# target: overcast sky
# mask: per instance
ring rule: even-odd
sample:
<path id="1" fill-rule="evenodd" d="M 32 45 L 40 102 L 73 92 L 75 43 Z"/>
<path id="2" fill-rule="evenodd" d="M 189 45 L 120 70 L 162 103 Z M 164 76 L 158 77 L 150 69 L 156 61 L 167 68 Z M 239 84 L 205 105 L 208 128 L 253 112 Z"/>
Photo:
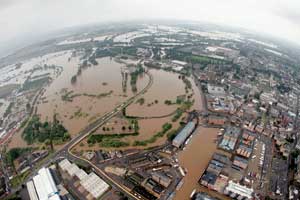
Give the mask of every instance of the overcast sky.
<path id="1" fill-rule="evenodd" d="M 143 19 L 170 19 L 193 20 L 206 22 L 219 23 L 235 27 L 241 27 L 260 32 L 267 33 L 294 41 L 300 44 L 300 0 L 0 0 L 0 44 L 4 42 L 29 33 L 40 33 L 60 29 L 66 27 L 98 22 Z"/>

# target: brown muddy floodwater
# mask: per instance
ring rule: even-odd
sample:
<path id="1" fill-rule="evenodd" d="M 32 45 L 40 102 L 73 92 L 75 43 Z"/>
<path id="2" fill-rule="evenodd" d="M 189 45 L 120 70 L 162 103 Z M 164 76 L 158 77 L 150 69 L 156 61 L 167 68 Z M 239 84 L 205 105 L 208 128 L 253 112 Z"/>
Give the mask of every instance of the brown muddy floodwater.
<path id="1" fill-rule="evenodd" d="M 115 106 L 125 101 L 135 94 L 131 91 L 130 82 L 130 77 L 127 81 L 127 91 L 123 90 L 122 84 L 124 80 L 121 73 L 122 69 L 125 65 L 116 62 L 109 58 L 98 59 L 98 65 L 89 67 L 83 70 L 81 75 L 77 76 L 77 81 L 75 84 L 71 84 L 71 77 L 77 73 L 79 62 L 79 58 L 72 58 L 69 63 L 68 59 L 71 55 L 67 54 L 48 61 L 48 64 L 56 64 L 64 67 L 64 71 L 62 73 L 46 90 L 38 107 L 38 112 L 41 116 L 42 120 L 51 120 L 54 113 L 58 114 L 59 118 L 72 135 L 76 134 L 89 123 L 102 115 L 113 110 Z M 146 76 L 138 78 L 137 87 L 138 91 L 144 88 L 150 79 Z M 67 92 L 73 91 L 73 94 L 80 95 L 72 99 L 72 102 L 62 100 L 62 96 Z M 100 98 L 81 95 L 84 94 L 93 95 L 106 94 L 111 92 L 111 94 Z"/>
<path id="2" fill-rule="evenodd" d="M 160 116 L 169 114 L 176 110 L 177 105 L 166 105 L 164 100 L 170 100 L 175 103 L 177 96 L 185 94 L 185 86 L 183 81 L 178 78 L 179 75 L 174 73 L 161 70 L 153 69 L 148 70 L 153 76 L 153 84 L 149 90 L 141 97 L 145 100 L 144 104 L 140 105 L 139 103 L 134 103 L 127 107 L 126 111 L 128 115 L 133 116 L 145 117 L 156 116 Z M 159 103 L 154 103 L 156 99 Z"/>
<path id="3" fill-rule="evenodd" d="M 184 184 L 177 193 L 176 191 L 175 200 L 189 200 L 190 195 L 194 189 L 201 191 L 198 181 L 201 176 L 205 170 L 212 156 L 216 149 L 216 145 L 215 141 L 217 136 L 217 132 L 220 129 L 199 127 L 195 132 L 190 142 L 189 142 L 184 150 L 178 153 L 178 158 L 180 166 L 181 166 L 187 170 L 187 173 L 183 180 L 184 180 Z"/>
<path id="4" fill-rule="evenodd" d="M 166 105 L 164 100 L 170 100 L 175 103 L 177 96 L 185 95 L 185 85 L 182 80 L 178 78 L 179 76 L 178 74 L 161 70 L 152 69 L 148 71 L 153 75 L 154 82 L 151 88 L 141 97 L 145 100 L 144 104 L 140 105 L 139 103 L 134 103 L 127 107 L 126 111 L 128 115 L 133 116 L 146 117 L 161 116 L 170 114 L 177 109 L 178 105 Z M 194 106 L 193 104 L 192 109 L 198 110 L 202 110 L 201 96 L 199 91 L 195 84 L 193 78 L 188 78 L 192 84 L 192 90 L 190 90 L 188 94 L 193 94 L 193 98 L 195 101 Z M 159 103 L 154 103 L 156 99 Z"/>

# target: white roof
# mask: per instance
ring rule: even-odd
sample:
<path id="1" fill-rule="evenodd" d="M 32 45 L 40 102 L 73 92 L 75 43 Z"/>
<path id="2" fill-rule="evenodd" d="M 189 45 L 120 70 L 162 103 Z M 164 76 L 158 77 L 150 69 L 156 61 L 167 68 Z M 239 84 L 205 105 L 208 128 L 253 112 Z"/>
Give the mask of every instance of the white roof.
<path id="1" fill-rule="evenodd" d="M 27 185 L 28 195 L 29 193 L 30 200 L 39 200 L 35 189 L 33 181 L 28 181 L 26 185 Z"/>
<path id="2" fill-rule="evenodd" d="M 227 186 L 226 190 L 234 193 L 245 197 L 249 199 L 253 198 L 252 197 L 253 189 L 251 188 L 249 188 L 245 186 L 243 186 L 237 183 L 232 182 L 234 181 L 229 181 L 229 185 Z"/>
<path id="3" fill-rule="evenodd" d="M 63 160 L 60 162 L 59 161 L 59 166 L 62 170 L 66 171 L 71 165 L 72 164 L 68 161 L 70 160 L 65 159 Z"/>
<path id="4" fill-rule="evenodd" d="M 106 182 L 105 182 L 98 176 L 94 173 L 92 172 L 87 176 L 80 182 L 83 187 L 95 198 L 99 198 L 102 195 L 108 190 L 109 186 Z"/>
<path id="5" fill-rule="evenodd" d="M 57 194 L 58 191 L 51 174 L 48 168 L 43 168 L 39 170 L 38 175 L 36 175 L 33 179 L 34 183 L 38 196 L 40 200 L 47 200 L 52 196 L 56 194 Z"/>
<path id="6" fill-rule="evenodd" d="M 172 63 L 180 65 L 187 65 L 187 63 L 183 61 L 176 60 L 172 60 Z"/>
<path id="7" fill-rule="evenodd" d="M 70 176 L 74 176 L 77 172 L 77 171 L 81 170 L 80 169 L 77 165 L 73 163 L 74 164 L 69 165 L 71 166 L 67 169 L 67 173 L 68 172 Z"/>
<path id="8" fill-rule="evenodd" d="M 86 172 L 84 170 L 80 169 L 81 170 L 76 171 L 75 175 L 79 180 L 83 180 L 86 176 L 88 176 Z"/>

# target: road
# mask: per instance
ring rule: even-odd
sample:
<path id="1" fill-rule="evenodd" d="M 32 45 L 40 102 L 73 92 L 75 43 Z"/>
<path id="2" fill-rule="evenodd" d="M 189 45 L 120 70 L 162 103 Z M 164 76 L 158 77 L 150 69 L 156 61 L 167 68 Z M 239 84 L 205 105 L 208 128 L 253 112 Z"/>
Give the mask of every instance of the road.
<path id="1" fill-rule="evenodd" d="M 115 116 L 121 111 L 135 101 L 141 96 L 152 86 L 153 82 L 153 75 L 148 72 L 144 73 L 149 76 L 149 81 L 145 88 L 140 91 L 130 98 L 123 103 L 115 107 L 112 111 L 105 114 L 103 116 L 87 126 L 84 130 L 80 131 L 78 135 L 72 139 L 59 150 L 52 154 L 45 162 L 40 165 L 38 169 L 33 169 L 30 176 L 23 182 L 26 182 L 32 178 L 37 172 L 40 168 L 48 166 L 52 163 L 61 158 L 70 158 L 70 160 L 80 160 L 86 162 L 92 166 L 104 180 L 111 184 L 112 187 L 115 187 L 124 192 L 135 199 L 136 197 L 129 193 L 127 189 L 115 182 L 102 171 L 90 162 L 71 153 L 72 148 L 76 146 L 80 142 L 93 132 Z M 12 191 L 12 193 L 20 189 L 21 186 Z"/>

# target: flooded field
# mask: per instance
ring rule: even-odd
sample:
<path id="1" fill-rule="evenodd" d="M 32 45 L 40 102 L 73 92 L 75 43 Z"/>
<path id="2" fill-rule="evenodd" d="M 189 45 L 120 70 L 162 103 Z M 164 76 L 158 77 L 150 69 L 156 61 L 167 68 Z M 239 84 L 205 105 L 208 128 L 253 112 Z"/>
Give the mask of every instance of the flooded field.
<path id="1" fill-rule="evenodd" d="M 175 111 L 178 105 L 166 105 L 165 102 L 166 100 L 170 100 L 175 103 L 177 96 L 186 94 L 184 90 L 185 86 L 182 80 L 178 78 L 179 75 L 174 73 L 168 72 L 161 70 L 152 69 L 148 71 L 153 75 L 154 82 L 152 86 L 142 98 L 145 99 L 143 103 L 136 102 L 136 103 L 130 105 L 126 110 L 127 115 L 132 116 L 146 117 L 155 116 L 160 116 L 169 114 Z"/>
<path id="2" fill-rule="evenodd" d="M 66 55 L 47 61 L 51 64 L 59 65 L 64 67 L 64 71 L 62 73 L 46 90 L 38 107 L 38 112 L 41 116 L 42 120 L 51 120 L 54 113 L 58 114 L 59 118 L 72 135 L 76 134 L 90 122 L 107 112 L 111 111 L 117 105 L 123 102 L 134 94 L 131 90 L 129 83 L 127 88 L 124 92 L 122 85 L 123 81 L 122 77 L 122 67 L 125 67 L 124 64 L 120 64 L 109 58 L 97 59 L 98 65 L 89 67 L 83 70 L 80 76 L 78 76 L 75 84 L 71 83 L 71 77 L 77 73 L 79 62 L 79 58 L 73 58 L 68 62 L 69 55 Z M 137 91 L 144 88 L 147 84 L 149 80 L 147 76 L 139 77 L 137 84 Z"/>
<path id="3" fill-rule="evenodd" d="M 190 142 L 187 146 L 185 150 L 179 152 L 178 159 L 181 166 L 187 170 L 187 174 L 184 178 L 184 183 L 180 190 L 176 192 L 175 200 L 188 200 L 190 195 L 195 188 L 198 191 L 204 190 L 199 186 L 198 181 L 203 172 L 205 171 L 206 167 L 217 147 L 215 140 L 217 137 L 217 133 L 219 129 L 199 127 L 194 134 L 194 135 Z"/>
<path id="4" fill-rule="evenodd" d="M 179 74 L 174 73 L 161 70 L 152 69 L 148 71 L 153 74 L 154 82 L 152 86 L 145 95 L 141 96 L 144 102 L 142 103 L 137 102 L 127 107 L 126 111 L 127 115 L 132 116 L 145 117 L 162 116 L 172 114 L 179 106 L 175 104 L 171 105 L 166 105 L 164 101 L 169 100 L 175 103 L 177 97 L 182 95 L 186 95 L 185 90 L 185 85 L 182 80 L 179 79 Z M 192 88 L 188 94 L 193 94 L 192 99 L 190 100 L 195 100 L 191 110 L 195 109 L 196 110 L 202 110 L 201 95 L 193 79 L 194 78 L 188 78 L 192 86 Z"/>

